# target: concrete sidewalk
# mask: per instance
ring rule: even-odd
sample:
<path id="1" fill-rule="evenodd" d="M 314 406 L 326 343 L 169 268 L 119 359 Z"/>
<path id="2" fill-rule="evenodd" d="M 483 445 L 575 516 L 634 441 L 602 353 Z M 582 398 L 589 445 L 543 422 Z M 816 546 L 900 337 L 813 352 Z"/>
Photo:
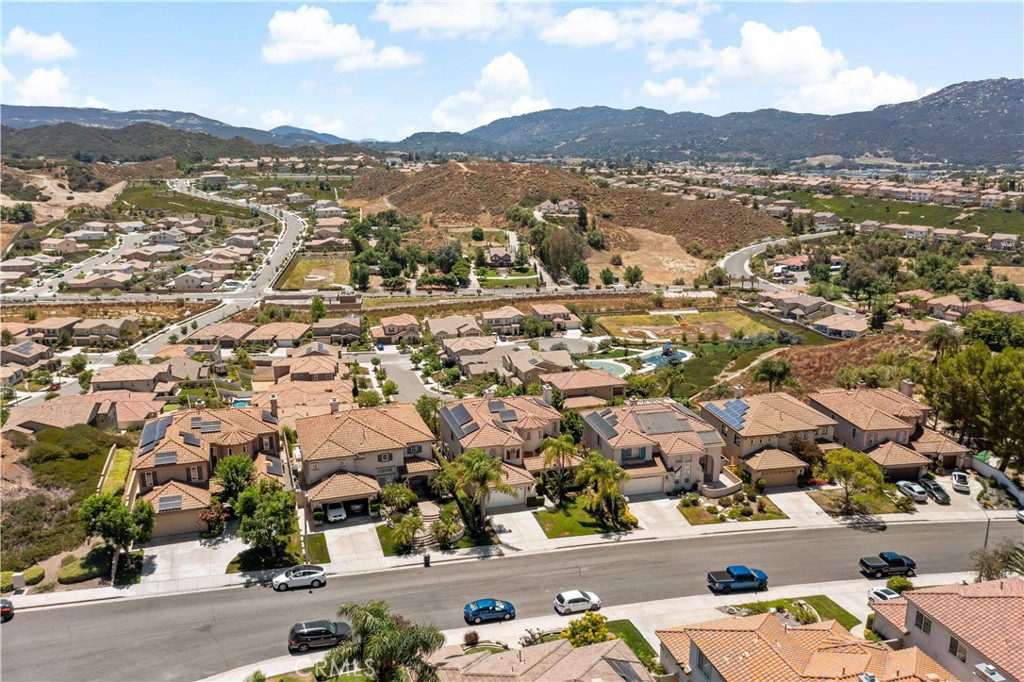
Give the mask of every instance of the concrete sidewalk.
<path id="1" fill-rule="evenodd" d="M 656 629 L 723 618 L 729 615 L 720 608 L 758 601 L 826 595 L 862 622 L 851 629 L 854 634 L 862 636 L 864 623 L 870 611 L 867 602 L 867 591 L 875 584 L 864 579 L 849 580 L 771 588 L 768 593 L 720 595 L 709 593 L 634 604 L 607 606 L 600 612 L 610 620 L 629 619 L 657 652 L 660 645 L 654 633 Z M 552 611 L 550 615 L 443 631 L 448 644 L 462 643 L 465 632 L 474 630 L 487 640 L 504 643 L 512 648 L 520 648 L 519 639 L 530 630 L 550 630 L 564 628 L 574 616 L 561 616 Z M 305 670 L 324 658 L 327 650 L 301 655 L 286 655 L 245 666 L 210 677 L 199 682 L 240 682 L 257 669 L 269 676 Z M 973 580 L 969 573 L 919 574 L 914 581 L 921 586 L 949 584 Z"/>

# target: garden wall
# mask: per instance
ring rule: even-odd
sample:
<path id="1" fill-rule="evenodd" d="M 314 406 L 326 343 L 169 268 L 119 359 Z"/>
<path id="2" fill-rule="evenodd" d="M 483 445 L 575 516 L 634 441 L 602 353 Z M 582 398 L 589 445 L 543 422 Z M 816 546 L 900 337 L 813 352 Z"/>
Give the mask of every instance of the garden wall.
<path id="1" fill-rule="evenodd" d="M 1008 493 L 1017 499 L 1018 503 L 1024 506 L 1024 492 L 1000 470 L 972 456 L 969 463 L 970 467 L 983 476 L 995 478 L 1001 485 L 1003 485 Z"/>

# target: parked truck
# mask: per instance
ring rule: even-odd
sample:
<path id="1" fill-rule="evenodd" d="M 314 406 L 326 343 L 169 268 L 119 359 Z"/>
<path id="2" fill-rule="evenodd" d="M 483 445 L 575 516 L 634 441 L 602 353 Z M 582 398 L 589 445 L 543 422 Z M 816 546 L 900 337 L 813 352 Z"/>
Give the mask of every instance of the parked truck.
<path id="1" fill-rule="evenodd" d="M 729 566 L 723 571 L 712 571 L 707 574 L 707 581 L 710 588 L 717 593 L 728 594 L 735 590 L 766 590 L 768 586 L 768 577 L 763 571 L 756 569 L 751 569 L 745 566 Z"/>
<path id="2" fill-rule="evenodd" d="M 889 550 L 881 553 L 876 557 L 865 557 L 860 559 L 859 564 L 863 573 L 879 578 L 897 575 L 914 576 L 916 569 L 916 562 L 908 557 Z"/>

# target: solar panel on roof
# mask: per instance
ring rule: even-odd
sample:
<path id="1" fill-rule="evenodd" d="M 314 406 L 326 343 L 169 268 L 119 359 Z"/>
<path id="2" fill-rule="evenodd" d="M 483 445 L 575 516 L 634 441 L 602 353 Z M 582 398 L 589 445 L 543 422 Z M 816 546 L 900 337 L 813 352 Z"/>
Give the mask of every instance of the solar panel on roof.
<path id="1" fill-rule="evenodd" d="M 219 433 L 221 430 L 221 422 L 218 420 L 213 420 L 215 421 L 203 422 L 200 426 L 200 433 Z"/>
<path id="2" fill-rule="evenodd" d="M 156 421 L 150 421 L 145 424 L 140 439 L 140 447 L 146 447 L 156 442 L 155 434 L 156 430 Z"/>
<path id="3" fill-rule="evenodd" d="M 451 414 L 457 424 L 462 425 L 472 420 L 472 419 L 465 406 L 461 404 L 451 409 Z"/>
<path id="4" fill-rule="evenodd" d="M 145 455 L 152 451 L 156 447 L 157 443 L 154 441 L 141 448 L 140 449 L 140 455 Z"/>
<path id="5" fill-rule="evenodd" d="M 586 419 L 597 432 L 604 438 L 609 439 L 617 435 L 617 432 L 613 426 L 599 413 L 591 413 L 586 416 Z"/>
<path id="6" fill-rule="evenodd" d="M 495 426 L 504 431 L 509 432 L 511 431 L 510 427 L 504 423 L 496 419 L 492 420 Z"/>
<path id="7" fill-rule="evenodd" d="M 194 429 L 200 428 L 203 421 L 202 416 L 194 416 L 191 418 L 190 427 Z"/>
<path id="8" fill-rule="evenodd" d="M 182 495 L 169 495 L 167 496 L 163 496 L 158 499 L 158 511 L 163 512 L 176 510 L 180 510 L 182 507 Z"/>
<path id="9" fill-rule="evenodd" d="M 278 418 L 273 415 L 270 411 L 264 410 L 261 414 L 262 421 L 272 424 L 278 424 Z"/>
<path id="10" fill-rule="evenodd" d="M 173 464 L 177 463 L 177 451 L 165 451 L 156 453 L 155 458 L 155 465 L 159 466 Z"/>
<path id="11" fill-rule="evenodd" d="M 688 423 L 680 421 L 676 413 L 667 411 L 666 412 L 646 413 L 641 413 L 634 415 L 638 425 L 643 432 L 652 435 L 656 435 L 691 430 Z"/>
<path id="12" fill-rule="evenodd" d="M 499 400 L 494 401 L 488 401 L 488 410 L 492 413 L 499 412 L 505 409 L 505 403 Z"/>
<path id="13" fill-rule="evenodd" d="M 464 435 L 468 435 L 474 432 L 480 428 L 479 424 L 474 422 L 464 427 L 463 431 Z"/>
<path id="14" fill-rule="evenodd" d="M 268 462 L 267 471 L 269 474 L 278 476 L 282 475 L 283 469 L 281 460 L 276 458 L 268 458 Z"/>
<path id="15" fill-rule="evenodd" d="M 518 421 L 518 417 L 517 413 L 513 410 L 503 410 L 498 413 L 500 420 L 504 422 L 509 422 Z"/>
<path id="16" fill-rule="evenodd" d="M 201 442 L 195 434 L 188 432 L 184 432 L 182 435 L 185 444 L 197 447 L 201 446 Z"/>

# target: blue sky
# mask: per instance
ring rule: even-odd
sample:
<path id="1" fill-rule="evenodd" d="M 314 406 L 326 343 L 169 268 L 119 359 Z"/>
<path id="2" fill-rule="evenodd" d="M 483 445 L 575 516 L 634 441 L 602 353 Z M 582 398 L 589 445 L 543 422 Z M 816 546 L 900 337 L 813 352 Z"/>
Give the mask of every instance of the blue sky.
<path id="1" fill-rule="evenodd" d="M 286 123 L 352 138 L 398 139 L 420 130 L 467 130 L 500 117 L 550 108 L 600 105 L 720 114 L 772 107 L 801 112 L 843 113 L 916 98 L 957 81 L 1022 76 L 1024 3 L 932 2 L 645 2 L 386 2 L 252 3 L 34 3 L 3 2 L 2 102 L 12 104 L 99 106 L 118 110 L 156 108 L 189 111 L 233 124 L 269 128 Z"/>

